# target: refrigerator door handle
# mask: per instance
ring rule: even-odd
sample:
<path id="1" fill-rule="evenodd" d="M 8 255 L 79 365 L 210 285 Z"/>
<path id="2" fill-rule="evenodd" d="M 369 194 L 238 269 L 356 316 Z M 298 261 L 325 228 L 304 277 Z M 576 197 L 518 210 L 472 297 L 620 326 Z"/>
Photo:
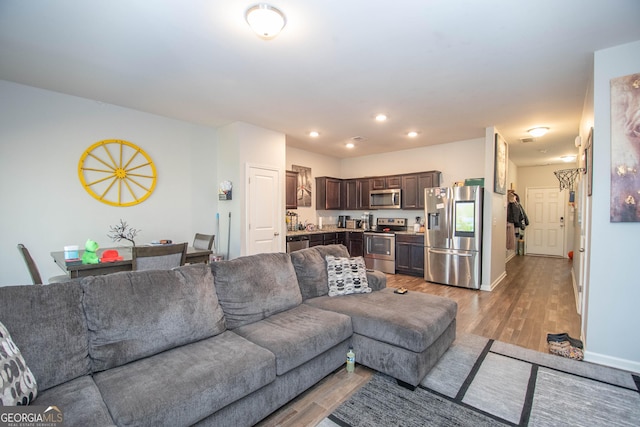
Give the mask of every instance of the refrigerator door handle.
<path id="1" fill-rule="evenodd" d="M 472 257 L 473 255 L 474 254 L 466 253 L 461 253 L 453 251 L 443 251 L 439 250 L 429 249 L 430 254 L 431 253 L 449 255 L 455 255 L 463 257 Z"/>

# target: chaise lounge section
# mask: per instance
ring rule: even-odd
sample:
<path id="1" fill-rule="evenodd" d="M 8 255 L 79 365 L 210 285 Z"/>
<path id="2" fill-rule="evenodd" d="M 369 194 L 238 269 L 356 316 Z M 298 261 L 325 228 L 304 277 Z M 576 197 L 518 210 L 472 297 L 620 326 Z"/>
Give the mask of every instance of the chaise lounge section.
<path id="1" fill-rule="evenodd" d="M 355 348 L 357 362 L 393 376 L 409 387 L 416 386 L 455 339 L 456 302 L 423 294 L 398 295 L 386 287 L 386 277 L 380 272 L 366 271 L 370 292 L 329 297 L 326 256 L 349 258 L 344 245 L 318 246 L 289 254 L 261 254 L 205 265 L 189 265 L 169 271 L 126 272 L 43 286 L 0 286 L 0 322 L 5 325 L 37 382 L 38 392 L 33 405 L 57 405 L 63 412 L 66 426 L 107 425 L 130 426 L 186 425 L 247 426 L 253 425 L 343 365 L 349 345 Z"/>

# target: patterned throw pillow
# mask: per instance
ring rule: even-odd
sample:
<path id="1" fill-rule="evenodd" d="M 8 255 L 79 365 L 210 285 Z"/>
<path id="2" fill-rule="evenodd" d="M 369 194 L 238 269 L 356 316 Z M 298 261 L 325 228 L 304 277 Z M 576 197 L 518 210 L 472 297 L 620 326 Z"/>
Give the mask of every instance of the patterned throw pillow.
<path id="1" fill-rule="evenodd" d="M 13 341 L 6 327 L 0 321 L 0 406 L 6 406 L 27 405 L 33 401 L 37 395 L 37 386 L 35 378 L 30 370 L 27 366 L 18 348 Z"/>
<path id="2" fill-rule="evenodd" d="M 325 257 L 327 264 L 327 270 L 329 290 L 328 296 L 346 295 L 356 293 L 369 293 L 373 290 L 368 286 L 365 263 L 363 257 L 348 258 L 346 257 L 337 257 L 328 255 Z"/>

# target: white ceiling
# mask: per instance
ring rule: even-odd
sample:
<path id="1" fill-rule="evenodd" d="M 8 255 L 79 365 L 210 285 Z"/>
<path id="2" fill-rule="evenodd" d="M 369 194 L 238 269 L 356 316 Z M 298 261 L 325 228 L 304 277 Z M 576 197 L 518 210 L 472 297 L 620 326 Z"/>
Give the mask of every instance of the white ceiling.
<path id="1" fill-rule="evenodd" d="M 269 3 L 285 12 L 288 22 L 282 34 L 268 42 L 257 37 L 246 25 L 243 14 L 256 0 L 42 0 L 38 1 L 0 0 L 0 79 L 16 82 L 215 127 L 239 120 L 287 134 L 287 145 L 342 158 L 484 137 L 486 126 L 496 126 L 510 144 L 510 158 L 519 166 L 557 163 L 561 155 L 576 153 L 574 146 L 593 62 L 593 52 L 640 39 L 640 0 L 392 0 L 273 0 Z M 519 140 L 528 136 L 526 130 L 537 125 L 550 127 L 549 134 L 525 145 Z M 364 138 L 350 151 L 343 146 L 354 136 Z M 372 119 L 379 112 L 385 112 L 390 119 L 381 125 Z M 421 133 L 417 139 L 408 139 L 404 133 L 414 129 Z M 317 129 L 322 135 L 313 141 L 306 133 Z"/>

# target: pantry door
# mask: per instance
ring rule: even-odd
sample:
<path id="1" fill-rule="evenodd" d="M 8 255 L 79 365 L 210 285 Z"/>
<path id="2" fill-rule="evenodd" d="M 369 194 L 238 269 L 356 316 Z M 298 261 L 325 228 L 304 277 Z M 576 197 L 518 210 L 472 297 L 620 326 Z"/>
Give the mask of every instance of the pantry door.
<path id="1" fill-rule="evenodd" d="M 546 188 L 528 188 L 525 209 L 530 222 L 526 230 L 525 234 L 526 254 L 564 257 L 564 227 L 565 223 L 564 202 L 564 198 L 558 187 L 548 187 Z"/>
<path id="2" fill-rule="evenodd" d="M 268 167 L 248 166 L 247 199 L 246 203 L 247 209 L 247 255 L 262 253 L 279 252 L 284 250 L 284 237 L 281 231 L 284 215 L 282 210 L 284 205 L 283 194 L 280 183 L 280 172 L 276 169 Z"/>

